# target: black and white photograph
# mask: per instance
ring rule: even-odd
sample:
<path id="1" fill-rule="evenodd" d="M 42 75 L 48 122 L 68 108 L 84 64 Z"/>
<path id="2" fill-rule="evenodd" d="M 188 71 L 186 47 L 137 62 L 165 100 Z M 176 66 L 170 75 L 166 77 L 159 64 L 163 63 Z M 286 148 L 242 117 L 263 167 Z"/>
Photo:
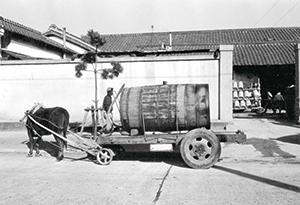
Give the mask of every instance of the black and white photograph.
<path id="1" fill-rule="evenodd" d="M 300 0 L 40 0 L 0 0 L 0 205 L 95 205 L 256 205 L 299 205 L 300 190 Z"/>

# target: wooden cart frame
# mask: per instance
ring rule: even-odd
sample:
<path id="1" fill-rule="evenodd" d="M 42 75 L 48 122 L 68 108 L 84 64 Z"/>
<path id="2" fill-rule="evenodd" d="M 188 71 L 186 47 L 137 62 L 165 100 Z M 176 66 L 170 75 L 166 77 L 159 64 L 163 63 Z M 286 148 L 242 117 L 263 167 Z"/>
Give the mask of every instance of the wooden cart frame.
<path id="1" fill-rule="evenodd" d="M 96 157 L 99 164 L 106 165 L 110 163 L 115 155 L 114 151 L 110 148 L 103 148 L 105 147 L 109 147 L 129 145 L 146 145 L 160 147 L 159 149 L 154 149 L 151 151 L 172 151 L 179 147 L 182 158 L 187 165 L 193 168 L 200 169 L 207 169 L 214 165 L 219 159 L 221 152 L 221 147 L 220 142 L 233 142 L 242 143 L 246 141 L 246 135 L 240 131 L 214 131 L 204 128 L 198 128 L 186 131 L 177 131 L 162 133 L 147 133 L 144 126 L 143 135 L 135 135 L 131 133 L 125 136 L 120 133 L 113 131 L 108 134 L 99 133 L 95 136 L 90 135 L 93 140 L 88 140 L 82 137 L 82 133 L 84 129 L 85 123 L 84 121 L 81 125 L 81 131 L 79 135 L 69 130 L 67 132 L 76 137 L 76 141 L 68 139 L 56 133 L 34 120 L 31 115 L 36 107 L 35 105 L 33 110 L 26 112 L 22 120 L 26 117 L 30 118 L 37 125 L 65 141 L 71 146 L 76 148 Z M 124 84 L 115 97 L 109 109 L 110 110 L 124 87 Z M 166 150 L 162 149 L 163 145 L 169 145 Z"/>

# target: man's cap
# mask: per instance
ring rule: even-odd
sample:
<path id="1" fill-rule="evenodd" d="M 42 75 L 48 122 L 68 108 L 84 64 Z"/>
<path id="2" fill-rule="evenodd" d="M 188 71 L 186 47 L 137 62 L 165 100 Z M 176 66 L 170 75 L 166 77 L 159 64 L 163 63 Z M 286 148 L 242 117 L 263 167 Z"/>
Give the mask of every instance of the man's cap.
<path id="1" fill-rule="evenodd" d="M 113 88 L 109 87 L 107 88 L 107 92 L 113 91 Z"/>

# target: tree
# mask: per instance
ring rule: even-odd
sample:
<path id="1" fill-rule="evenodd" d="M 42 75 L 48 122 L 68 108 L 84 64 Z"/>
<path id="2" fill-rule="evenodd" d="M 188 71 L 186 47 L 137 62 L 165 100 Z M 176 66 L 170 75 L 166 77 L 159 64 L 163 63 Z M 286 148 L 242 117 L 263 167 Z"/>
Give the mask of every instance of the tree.
<path id="1" fill-rule="evenodd" d="M 112 79 L 119 76 L 119 74 L 123 72 L 123 68 L 120 64 L 119 62 L 113 61 L 111 62 L 112 68 L 102 69 L 97 69 L 97 64 L 98 48 L 106 43 L 105 39 L 101 38 L 100 34 L 99 33 L 92 30 L 89 30 L 86 36 L 82 36 L 82 39 L 94 46 L 95 46 L 95 51 L 93 52 L 88 52 L 82 55 L 80 55 L 81 62 L 77 65 L 75 67 L 75 72 L 76 70 L 75 76 L 79 78 L 83 75 L 81 71 L 87 71 L 87 64 L 91 64 L 93 66 L 93 70 L 95 79 L 95 101 L 94 99 L 95 106 L 94 110 L 96 114 L 95 116 L 94 123 L 94 137 L 96 137 L 97 131 L 97 127 L 99 119 L 98 106 L 97 85 L 97 74 L 101 73 L 100 74 L 101 78 L 104 79 Z"/>

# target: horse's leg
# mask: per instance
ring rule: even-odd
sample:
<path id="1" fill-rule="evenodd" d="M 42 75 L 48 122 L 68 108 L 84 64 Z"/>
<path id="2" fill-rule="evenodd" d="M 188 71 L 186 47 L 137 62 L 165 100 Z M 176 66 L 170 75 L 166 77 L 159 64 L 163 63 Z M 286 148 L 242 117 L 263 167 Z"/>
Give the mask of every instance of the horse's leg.
<path id="1" fill-rule="evenodd" d="M 26 156 L 31 157 L 33 156 L 33 145 L 34 143 L 33 134 L 32 130 L 28 130 L 27 133 L 28 133 L 29 141 L 30 145 L 28 146 L 30 146 L 28 155 Z"/>
<path id="2" fill-rule="evenodd" d="M 272 106 L 273 114 L 277 113 L 276 112 L 276 101 L 274 101 L 272 102 Z"/>
<path id="3" fill-rule="evenodd" d="M 39 149 L 41 141 L 41 138 L 39 137 L 37 137 L 36 142 L 36 155 L 37 157 L 42 156 Z"/>
<path id="4" fill-rule="evenodd" d="M 281 111 L 284 107 L 284 105 L 283 101 L 280 101 L 279 104 L 279 113 L 281 113 Z"/>
<path id="5" fill-rule="evenodd" d="M 61 161 L 64 157 L 63 153 L 64 151 L 64 141 L 56 136 L 55 137 L 55 138 L 57 142 L 59 148 L 57 158 L 58 161 Z"/>
<path id="6" fill-rule="evenodd" d="M 63 141 L 64 145 L 64 149 L 67 150 L 67 141 Z M 63 135 L 66 139 L 67 137 L 66 136 L 66 132 L 68 131 L 64 130 L 63 131 Z"/>
<path id="7" fill-rule="evenodd" d="M 265 109 L 264 112 L 265 114 L 269 108 L 270 110 L 270 103 L 268 99 L 265 103 L 264 108 Z"/>

